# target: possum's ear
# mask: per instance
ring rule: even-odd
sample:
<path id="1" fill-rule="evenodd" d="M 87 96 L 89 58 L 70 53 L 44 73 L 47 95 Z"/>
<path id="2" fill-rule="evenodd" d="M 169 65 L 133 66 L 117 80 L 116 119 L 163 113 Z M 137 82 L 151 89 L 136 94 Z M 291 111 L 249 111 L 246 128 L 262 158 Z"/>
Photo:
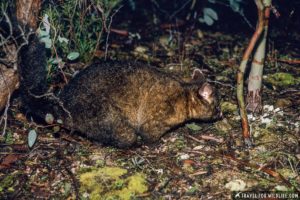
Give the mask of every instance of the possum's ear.
<path id="1" fill-rule="evenodd" d="M 205 77 L 203 73 L 200 69 L 196 68 L 197 69 L 194 69 L 192 76 L 192 80 L 197 81 L 202 81 L 206 78 Z"/>
<path id="2" fill-rule="evenodd" d="M 209 103 L 213 103 L 212 102 L 214 98 L 214 90 L 212 86 L 208 83 L 205 83 L 199 88 L 198 93 L 201 97 Z"/>

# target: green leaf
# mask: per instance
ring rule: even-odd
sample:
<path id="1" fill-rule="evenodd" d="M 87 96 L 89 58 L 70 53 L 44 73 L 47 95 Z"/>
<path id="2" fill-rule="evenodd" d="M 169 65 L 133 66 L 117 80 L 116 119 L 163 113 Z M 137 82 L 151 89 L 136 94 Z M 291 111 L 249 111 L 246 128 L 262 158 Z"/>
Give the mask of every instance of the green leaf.
<path id="1" fill-rule="evenodd" d="M 37 134 L 35 130 L 31 130 L 28 134 L 28 144 L 29 148 L 32 148 L 35 143 L 37 139 Z"/>
<path id="2" fill-rule="evenodd" d="M 240 2 L 235 0 L 230 0 L 230 5 L 231 9 L 235 12 L 239 12 L 241 10 L 240 6 Z"/>
<path id="3" fill-rule="evenodd" d="M 266 81 L 267 83 L 271 83 L 274 86 L 279 86 L 281 87 L 295 85 L 300 83 L 300 77 L 294 77 L 293 74 L 282 72 L 277 72 L 279 73 L 271 74 L 267 75 L 266 77 Z"/>
<path id="4" fill-rule="evenodd" d="M 49 37 L 49 33 L 48 33 L 45 31 L 40 29 L 38 32 L 38 34 L 40 38 Z"/>
<path id="5" fill-rule="evenodd" d="M 58 64 L 62 62 L 62 59 L 58 57 L 59 58 L 53 58 L 49 59 L 49 63 L 54 64 Z"/>
<path id="6" fill-rule="evenodd" d="M 205 8 L 203 9 L 204 17 L 207 16 L 211 17 L 210 18 L 214 20 L 218 20 L 218 16 L 216 12 L 211 8 Z"/>
<path id="7" fill-rule="evenodd" d="M 71 184 L 67 182 L 67 183 L 64 184 L 64 188 L 65 192 L 64 193 L 66 197 L 70 192 L 72 187 L 72 185 Z"/>
<path id="8" fill-rule="evenodd" d="M 45 117 L 45 120 L 47 124 L 53 124 L 54 120 L 54 116 L 52 114 L 48 113 L 47 113 Z"/>
<path id="9" fill-rule="evenodd" d="M 51 27 L 49 20 L 49 16 L 46 14 L 45 14 L 42 20 L 44 28 L 45 28 L 45 33 L 46 31 L 47 35 L 50 35 L 50 27 L 51 29 L 50 25 Z"/>
<path id="10" fill-rule="evenodd" d="M 202 128 L 198 125 L 194 123 L 189 123 L 191 124 L 186 124 L 186 127 L 190 129 L 190 130 L 197 131 L 201 130 Z"/>
<path id="11" fill-rule="evenodd" d="M 199 18 L 199 20 L 201 23 L 205 23 L 209 26 L 213 25 L 214 21 L 218 20 L 218 16 L 216 12 L 211 8 L 204 8 L 203 11 L 203 17 L 201 18 Z"/>
<path id="12" fill-rule="evenodd" d="M 78 58 L 79 57 L 79 53 L 77 52 L 70 52 L 67 57 L 68 59 L 72 61 Z"/>
<path id="13" fill-rule="evenodd" d="M 58 36 L 58 40 L 60 43 L 64 43 L 68 44 L 69 40 L 68 39 L 64 37 Z"/>
<path id="14" fill-rule="evenodd" d="M 44 37 L 39 40 L 44 43 L 45 43 L 45 47 L 49 49 L 51 48 L 52 44 L 52 39 L 51 41 L 50 37 Z"/>
<path id="15" fill-rule="evenodd" d="M 205 14 L 203 19 L 205 23 L 209 26 L 211 26 L 214 22 L 214 21 L 210 16 L 206 15 Z"/>

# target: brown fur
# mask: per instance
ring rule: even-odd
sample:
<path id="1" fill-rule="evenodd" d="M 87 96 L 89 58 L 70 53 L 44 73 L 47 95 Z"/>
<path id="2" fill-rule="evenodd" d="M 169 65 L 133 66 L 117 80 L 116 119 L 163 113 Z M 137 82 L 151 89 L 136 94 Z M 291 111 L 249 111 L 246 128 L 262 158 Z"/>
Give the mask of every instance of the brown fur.
<path id="1" fill-rule="evenodd" d="M 94 64 L 83 71 L 69 83 L 60 96 L 65 108 L 71 113 L 72 119 L 65 115 L 64 119 L 67 123 L 69 127 L 84 133 L 89 137 L 104 143 L 112 143 L 120 147 L 130 146 L 137 142 L 137 136 L 141 136 L 142 140 L 146 142 L 153 142 L 158 140 L 162 135 L 173 127 L 192 119 L 205 120 L 216 118 L 219 112 L 216 100 L 214 96 L 211 104 L 199 97 L 198 93 L 199 89 L 203 84 L 203 80 L 193 83 L 184 83 L 177 78 L 169 75 L 152 67 L 141 64 L 134 65 L 117 63 L 107 63 L 105 64 Z"/>
<path id="2" fill-rule="evenodd" d="M 140 137 L 143 142 L 152 142 L 156 141 L 164 134 L 172 128 L 191 120 L 212 120 L 219 116 L 218 102 L 215 96 L 214 89 L 204 80 L 203 76 L 199 70 L 195 70 L 193 76 L 195 80 L 187 83 L 176 77 L 152 67 L 139 63 L 135 64 L 116 62 L 95 63 L 83 70 L 68 83 L 58 97 L 52 98 L 46 96 L 41 98 L 42 94 L 47 91 L 46 85 L 45 58 L 44 47 L 35 39 L 21 51 L 20 73 L 21 77 L 21 94 L 25 103 L 32 113 L 42 118 L 48 113 L 52 114 L 56 119 L 61 119 L 67 128 L 86 134 L 87 137 L 105 144 L 111 144 L 121 147 L 127 147 L 136 143 Z"/>

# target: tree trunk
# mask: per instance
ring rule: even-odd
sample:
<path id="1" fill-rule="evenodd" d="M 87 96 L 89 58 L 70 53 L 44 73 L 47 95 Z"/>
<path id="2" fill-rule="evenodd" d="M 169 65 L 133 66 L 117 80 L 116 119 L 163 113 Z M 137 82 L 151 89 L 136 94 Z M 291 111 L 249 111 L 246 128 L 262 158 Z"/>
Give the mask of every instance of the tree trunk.
<path id="1" fill-rule="evenodd" d="M 250 92 L 247 99 L 248 100 L 248 104 L 247 108 L 251 110 L 256 110 L 261 108 L 261 100 L 260 96 L 263 65 L 265 54 L 265 50 L 267 35 L 269 14 L 272 0 L 254 0 L 258 10 L 258 21 L 256 29 L 243 56 L 237 75 L 237 98 L 239 106 L 240 113 L 242 125 L 242 132 L 246 146 L 252 146 L 252 141 L 251 141 L 249 124 L 244 99 L 244 92 L 243 94 L 244 86 L 244 78 L 246 67 L 256 45 L 259 45 L 256 49 L 252 63 L 250 75 L 250 81 L 249 85 L 250 89 Z"/>
<path id="2" fill-rule="evenodd" d="M 16 0 L 16 14 L 18 21 L 24 25 L 27 25 L 34 30 L 36 30 L 37 26 L 39 12 L 41 7 L 41 0 Z"/>
<path id="3" fill-rule="evenodd" d="M 270 6 L 265 7 L 261 8 L 264 13 L 264 28 L 262 36 L 260 40 L 252 61 L 250 74 L 249 75 L 248 91 L 247 100 L 247 110 L 251 111 L 252 112 L 260 112 L 262 109 L 262 101 L 261 97 L 262 87 L 262 78 L 265 59 L 268 30 L 269 19 L 270 11 Z"/>
<path id="4" fill-rule="evenodd" d="M 14 90 L 18 88 L 19 84 L 18 74 L 12 69 L 5 69 L 5 67 L 4 66 L 0 66 L 0 104 L 0 108 L 4 108 L 5 107 L 10 96 Z"/>

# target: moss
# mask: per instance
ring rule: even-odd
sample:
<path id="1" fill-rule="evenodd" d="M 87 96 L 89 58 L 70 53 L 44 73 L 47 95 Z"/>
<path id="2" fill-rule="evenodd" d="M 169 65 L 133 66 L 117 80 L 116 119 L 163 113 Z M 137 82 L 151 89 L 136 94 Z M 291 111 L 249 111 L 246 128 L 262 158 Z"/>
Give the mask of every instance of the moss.
<path id="1" fill-rule="evenodd" d="M 288 86 L 298 84 L 300 83 L 300 78 L 295 78 L 292 74 L 286 73 L 276 73 L 267 76 L 266 81 L 270 83 L 274 86 Z"/>
<path id="2" fill-rule="evenodd" d="M 145 192 L 149 189 L 146 184 L 145 177 L 142 173 L 138 173 L 131 175 L 129 175 L 127 170 L 122 168 L 114 167 L 105 167 L 91 170 L 90 172 L 86 172 L 80 175 L 79 179 L 80 179 L 81 186 L 80 190 L 82 194 L 86 193 L 89 195 L 89 199 L 93 200 L 106 199 L 117 199 L 128 200 L 135 195 L 140 194 Z"/>
<path id="3" fill-rule="evenodd" d="M 0 183 L 0 195 L 3 192 L 9 192 L 9 193 L 14 191 L 14 187 L 16 184 L 16 179 L 18 175 L 18 173 L 15 173 L 8 175 L 1 180 Z"/>
<path id="4" fill-rule="evenodd" d="M 233 113 L 238 111 L 238 109 L 237 104 L 234 104 L 230 102 L 222 102 L 221 105 L 221 109 L 223 113 Z"/>

